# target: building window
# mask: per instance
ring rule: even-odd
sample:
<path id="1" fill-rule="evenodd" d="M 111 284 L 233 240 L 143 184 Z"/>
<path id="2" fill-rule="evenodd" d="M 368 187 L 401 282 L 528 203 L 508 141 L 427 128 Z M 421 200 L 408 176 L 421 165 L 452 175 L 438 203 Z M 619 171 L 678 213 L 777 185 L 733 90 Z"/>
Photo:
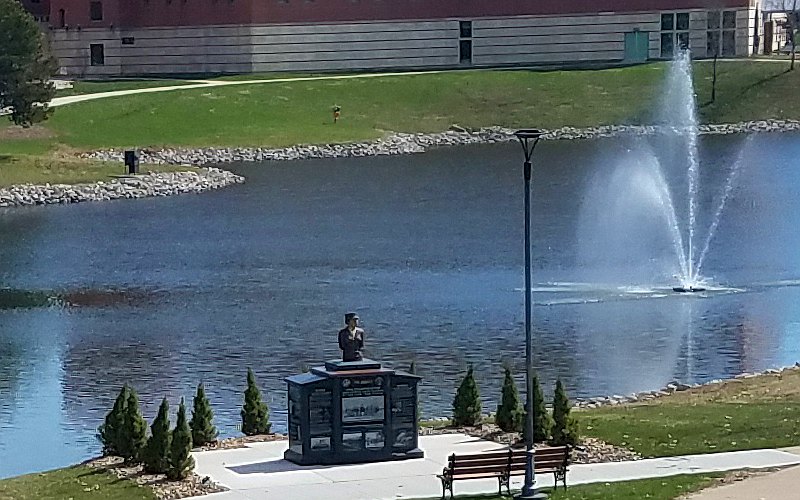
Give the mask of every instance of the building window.
<path id="1" fill-rule="evenodd" d="M 58 27 L 61 28 L 65 28 L 66 24 L 65 11 L 64 9 L 59 9 L 59 20 Z"/>
<path id="2" fill-rule="evenodd" d="M 674 54 L 675 48 L 685 49 L 689 49 L 689 12 L 681 13 L 665 13 L 661 15 L 661 58 L 671 58 Z"/>
<path id="3" fill-rule="evenodd" d="M 90 44 L 90 62 L 92 66 L 100 66 L 104 65 L 104 44 Z"/>
<path id="4" fill-rule="evenodd" d="M 135 38 L 133 37 L 122 37 L 121 40 L 121 44 L 124 45 L 133 45 L 135 42 Z"/>
<path id="5" fill-rule="evenodd" d="M 91 1 L 90 4 L 90 21 L 103 21 L 103 11 L 102 2 L 98 1 Z"/>
<path id="6" fill-rule="evenodd" d="M 472 21 L 459 21 L 460 37 L 463 38 L 472 38 Z"/>
<path id="7" fill-rule="evenodd" d="M 736 11 L 710 11 L 707 15 L 707 56 L 721 55 L 724 56 L 736 56 Z"/>

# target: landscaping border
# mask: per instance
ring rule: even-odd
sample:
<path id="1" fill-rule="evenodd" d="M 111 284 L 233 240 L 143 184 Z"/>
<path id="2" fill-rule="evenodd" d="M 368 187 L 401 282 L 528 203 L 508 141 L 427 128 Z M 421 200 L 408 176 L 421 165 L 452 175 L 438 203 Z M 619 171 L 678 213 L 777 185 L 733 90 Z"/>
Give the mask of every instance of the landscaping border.
<path id="1" fill-rule="evenodd" d="M 283 148 L 250 147 L 166 148 L 141 148 L 140 153 L 141 162 L 156 164 L 205 165 L 239 162 L 280 161 L 322 158 L 338 158 L 380 156 L 421 153 L 435 147 L 497 143 L 515 140 L 514 130 L 498 126 L 486 127 L 474 130 L 454 125 L 448 131 L 437 133 L 393 133 L 384 138 L 368 142 L 314 145 L 300 145 Z M 542 140 L 568 140 L 653 135 L 660 132 L 671 132 L 658 125 L 604 125 L 585 128 L 564 127 L 543 131 Z M 705 135 L 724 135 L 741 133 L 790 132 L 800 131 L 800 120 L 760 120 L 729 124 L 705 124 L 698 127 L 699 133 Z M 121 162 L 124 154 L 123 150 L 110 149 L 85 153 L 82 157 L 94 160 Z"/>

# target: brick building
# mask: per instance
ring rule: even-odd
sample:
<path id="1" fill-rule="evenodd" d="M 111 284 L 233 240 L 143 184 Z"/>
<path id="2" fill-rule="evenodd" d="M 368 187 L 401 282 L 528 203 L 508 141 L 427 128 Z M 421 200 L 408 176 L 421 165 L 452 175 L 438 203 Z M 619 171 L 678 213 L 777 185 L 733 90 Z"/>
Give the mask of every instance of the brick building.
<path id="1" fill-rule="evenodd" d="M 747 56 L 757 49 L 760 0 L 20 0 L 49 31 L 52 47 L 64 74 L 79 77 L 289 71 L 333 71 L 414 68 L 475 67 L 517 65 L 631 62 L 670 57 L 675 46 L 690 46 L 696 58 L 710 56 L 716 51 L 725 56 Z"/>

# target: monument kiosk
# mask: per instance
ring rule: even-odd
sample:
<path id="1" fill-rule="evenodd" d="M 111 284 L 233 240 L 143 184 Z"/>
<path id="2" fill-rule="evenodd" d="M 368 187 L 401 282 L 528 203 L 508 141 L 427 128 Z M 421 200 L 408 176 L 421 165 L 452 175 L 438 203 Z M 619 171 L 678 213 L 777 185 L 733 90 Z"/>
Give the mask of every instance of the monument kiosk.
<path id="1" fill-rule="evenodd" d="M 358 358 L 354 360 L 329 361 L 322 367 L 311 368 L 311 372 L 288 377 L 288 422 L 289 448 L 284 455 L 285 459 L 301 465 L 338 464 L 397 460 L 423 457 L 423 452 L 418 446 L 417 383 L 422 378 L 408 373 L 382 368 L 379 362 L 361 358 L 360 349 L 363 345 L 363 330 L 356 327 L 358 317 L 351 313 L 345 319 L 351 324 L 350 341 L 356 338 L 357 348 L 343 347 L 346 358 Z M 340 331 L 340 347 L 347 341 L 347 328 Z"/>
<path id="2" fill-rule="evenodd" d="M 324 464 L 338 464 L 422 458 L 424 452 L 418 448 L 417 384 L 421 377 L 381 367 L 380 363 L 364 359 L 355 362 L 334 361 L 326 362 L 324 367 L 314 368 L 308 373 L 288 377 L 288 422 L 289 448 L 284 455 L 285 459 L 301 465 Z"/>

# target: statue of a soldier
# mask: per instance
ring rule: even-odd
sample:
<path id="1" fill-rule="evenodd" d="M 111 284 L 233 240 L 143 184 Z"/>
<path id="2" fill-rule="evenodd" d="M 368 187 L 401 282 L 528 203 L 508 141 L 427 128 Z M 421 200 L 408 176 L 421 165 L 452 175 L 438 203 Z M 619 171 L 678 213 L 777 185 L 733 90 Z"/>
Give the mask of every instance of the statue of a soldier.
<path id="1" fill-rule="evenodd" d="M 359 316 L 355 313 L 347 313 L 345 316 L 346 327 L 339 331 L 338 336 L 338 340 L 339 346 L 342 351 L 342 360 L 345 362 L 360 361 L 363 359 L 361 351 L 364 346 L 364 330 L 358 326 Z"/>

